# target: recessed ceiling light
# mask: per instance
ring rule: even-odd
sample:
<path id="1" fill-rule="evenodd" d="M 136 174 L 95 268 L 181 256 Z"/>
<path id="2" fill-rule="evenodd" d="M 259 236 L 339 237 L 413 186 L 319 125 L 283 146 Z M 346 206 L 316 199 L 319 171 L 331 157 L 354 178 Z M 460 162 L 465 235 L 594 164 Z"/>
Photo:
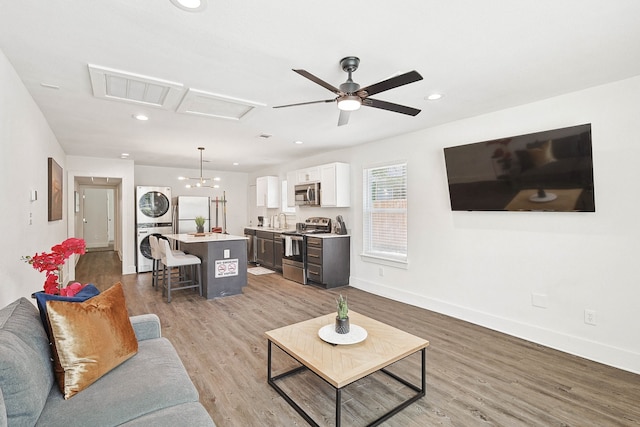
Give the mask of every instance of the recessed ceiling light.
<path id="1" fill-rule="evenodd" d="M 293 142 L 295 143 L 294 144 L 300 145 L 303 144 L 303 141 L 297 140 Z"/>
<path id="2" fill-rule="evenodd" d="M 433 93 L 425 97 L 426 100 L 428 100 L 432 101 L 441 99 L 443 95 L 439 93 Z"/>
<path id="3" fill-rule="evenodd" d="M 129 153 L 121 153 L 121 158 L 124 159 L 128 158 L 129 157 Z"/>
<path id="4" fill-rule="evenodd" d="M 57 90 L 60 89 L 60 86 L 52 84 L 44 83 L 40 83 L 41 86 L 46 88 L 55 89 Z"/>
<path id="5" fill-rule="evenodd" d="M 206 7 L 206 0 L 170 0 L 172 4 L 181 9 L 186 11 L 193 12 L 199 12 L 203 11 Z"/>
<path id="6" fill-rule="evenodd" d="M 137 120 L 141 121 L 145 121 L 149 120 L 149 117 L 147 115 L 143 114 L 133 114 L 135 115 L 131 116 Z"/>
<path id="7" fill-rule="evenodd" d="M 221 178 L 219 177 L 214 177 L 213 180 L 216 181 L 221 181 Z"/>
<path id="8" fill-rule="evenodd" d="M 233 165 L 233 166 L 237 166 L 240 164 L 238 162 L 234 162 Z"/>

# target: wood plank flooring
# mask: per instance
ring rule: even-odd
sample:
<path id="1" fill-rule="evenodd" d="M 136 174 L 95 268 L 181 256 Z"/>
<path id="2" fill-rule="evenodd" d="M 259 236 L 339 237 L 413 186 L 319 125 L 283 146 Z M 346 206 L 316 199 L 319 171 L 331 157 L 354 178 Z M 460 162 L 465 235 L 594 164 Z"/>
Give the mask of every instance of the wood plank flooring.
<path id="1" fill-rule="evenodd" d="M 219 427 L 275 426 L 306 426 L 305 422 L 266 382 L 267 346 L 265 331 L 333 312 L 337 294 L 348 295 L 351 309 L 430 341 L 427 351 L 427 395 L 384 423 L 386 427 L 464 426 L 640 426 L 640 376 L 573 356 L 452 318 L 373 295 L 351 287 L 325 290 L 288 281 L 277 274 L 249 276 L 249 284 L 241 295 L 206 301 L 191 290 L 176 291 L 169 305 L 151 286 L 151 273 L 121 276 L 120 262 L 113 251 L 83 254 L 76 271 L 78 281 L 95 283 L 102 291 L 118 281 L 123 282 L 130 314 L 155 313 L 160 317 L 164 336 L 172 341 L 200 394 L 200 400 Z M 405 396 L 407 389 L 383 374 L 374 374 L 346 387 L 343 393 L 342 426 L 364 425 L 375 419 Z M 298 402 L 323 426 L 334 426 L 333 388 L 306 371 L 286 379 L 281 386 L 300 398 Z M 412 356 L 393 365 L 392 369 L 402 376 L 419 381 L 419 358 Z M 285 353 L 273 351 L 275 370 L 284 370 L 296 365 Z"/>

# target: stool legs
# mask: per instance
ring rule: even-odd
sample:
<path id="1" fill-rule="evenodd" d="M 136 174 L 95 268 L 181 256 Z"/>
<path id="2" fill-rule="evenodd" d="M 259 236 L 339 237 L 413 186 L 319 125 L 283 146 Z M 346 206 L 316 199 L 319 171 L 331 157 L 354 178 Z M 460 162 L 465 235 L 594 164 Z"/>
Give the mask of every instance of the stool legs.
<path id="1" fill-rule="evenodd" d="M 176 274 L 172 273 L 172 267 L 164 266 L 162 275 L 163 281 L 162 287 L 163 291 L 163 296 L 167 295 L 167 302 L 171 303 L 171 294 L 172 290 L 179 290 L 193 288 L 195 287 L 201 297 L 203 295 L 202 284 L 202 263 L 191 264 L 191 273 L 189 278 L 184 270 L 184 266 L 179 266 Z M 185 286 L 174 287 L 183 284 Z"/>

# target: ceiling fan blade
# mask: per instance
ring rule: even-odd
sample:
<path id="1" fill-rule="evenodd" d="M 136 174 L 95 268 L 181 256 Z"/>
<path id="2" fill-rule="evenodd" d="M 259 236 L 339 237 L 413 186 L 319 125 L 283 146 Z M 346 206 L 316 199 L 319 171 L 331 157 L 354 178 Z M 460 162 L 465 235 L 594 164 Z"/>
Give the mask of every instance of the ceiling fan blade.
<path id="1" fill-rule="evenodd" d="M 421 110 L 406 106 L 384 101 L 368 98 L 362 99 L 362 105 L 386 110 L 409 115 L 416 116 Z"/>
<path id="2" fill-rule="evenodd" d="M 272 108 L 281 108 L 295 106 L 307 105 L 311 104 L 324 103 L 328 103 L 333 102 L 337 99 L 327 99 L 329 100 L 312 101 L 285 105 L 275 106 Z"/>
<path id="3" fill-rule="evenodd" d="M 340 110 L 340 113 L 338 122 L 338 126 L 342 126 L 348 124 L 349 119 L 350 115 L 350 111 Z"/>
<path id="4" fill-rule="evenodd" d="M 303 69 L 293 69 L 293 71 L 314 82 L 319 85 L 320 85 L 329 90 L 339 95 L 341 94 L 341 91 L 335 87 Z"/>
<path id="5" fill-rule="evenodd" d="M 413 70 L 404 74 L 390 78 L 386 80 L 379 82 L 364 88 L 361 88 L 358 93 L 366 92 L 366 96 L 374 95 L 381 92 L 385 91 L 404 85 L 418 81 L 423 79 L 421 75 L 417 71 Z"/>

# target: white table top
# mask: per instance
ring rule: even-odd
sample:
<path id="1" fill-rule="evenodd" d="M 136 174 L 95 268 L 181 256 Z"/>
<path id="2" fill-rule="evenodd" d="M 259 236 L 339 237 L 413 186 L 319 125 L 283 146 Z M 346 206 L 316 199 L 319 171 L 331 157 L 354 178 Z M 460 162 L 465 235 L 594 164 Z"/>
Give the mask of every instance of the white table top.
<path id="1" fill-rule="evenodd" d="M 176 240 L 183 243 L 192 243 L 226 241 L 243 240 L 247 240 L 248 238 L 243 236 L 239 236 L 219 233 L 204 233 L 204 236 L 197 236 L 191 233 L 185 233 L 181 234 L 165 234 L 164 236 L 172 240 Z"/>

